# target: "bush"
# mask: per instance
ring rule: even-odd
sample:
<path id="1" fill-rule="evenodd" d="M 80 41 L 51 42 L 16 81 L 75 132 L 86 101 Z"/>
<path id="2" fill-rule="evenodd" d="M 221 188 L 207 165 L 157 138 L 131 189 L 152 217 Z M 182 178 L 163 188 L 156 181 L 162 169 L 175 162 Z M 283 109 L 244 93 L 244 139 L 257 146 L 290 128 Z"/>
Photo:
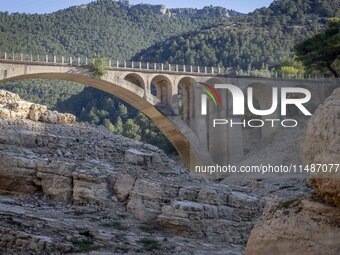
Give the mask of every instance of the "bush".
<path id="1" fill-rule="evenodd" d="M 108 74 L 107 65 L 107 59 L 102 57 L 98 57 L 94 59 L 92 63 L 92 72 L 94 77 L 96 78 L 100 78 Z"/>

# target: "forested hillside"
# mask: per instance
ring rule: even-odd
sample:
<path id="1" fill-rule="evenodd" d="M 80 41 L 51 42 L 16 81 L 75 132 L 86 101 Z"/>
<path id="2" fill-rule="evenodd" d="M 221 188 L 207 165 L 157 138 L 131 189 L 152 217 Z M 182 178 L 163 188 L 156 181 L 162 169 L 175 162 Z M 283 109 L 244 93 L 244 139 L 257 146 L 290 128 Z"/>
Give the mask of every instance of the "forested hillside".
<path id="1" fill-rule="evenodd" d="M 167 140 L 151 122 L 146 116 L 127 104 L 116 98 L 93 88 L 87 88 L 79 94 L 73 96 L 67 100 L 58 102 L 57 109 L 60 111 L 65 112 L 69 112 L 77 116 L 78 121 L 83 121 L 98 125 L 103 125 L 109 130 L 117 134 L 120 134 L 130 138 L 152 144 L 162 148 L 165 152 L 170 153 L 174 152 L 172 145 Z"/>
<path id="2" fill-rule="evenodd" d="M 151 46 L 153 44 L 164 40 L 171 36 L 194 30 L 204 25 L 214 24 L 219 17 L 215 15 L 209 18 L 194 17 L 190 18 L 183 16 L 175 18 L 155 12 L 149 5 L 139 5 L 130 7 L 111 0 L 99 0 L 89 4 L 80 6 L 73 7 L 50 14 L 41 15 L 35 14 L 12 14 L 0 12 L 0 51 L 48 54 L 71 54 L 91 57 L 93 53 L 113 59 L 126 60 L 141 50 Z M 205 12 L 209 12 L 208 8 Z"/>
<path id="3" fill-rule="evenodd" d="M 187 33 L 167 40 L 142 51 L 134 57 L 135 60 L 154 61 L 159 61 L 173 63 L 203 65 L 214 66 L 218 65 L 228 67 L 240 67 L 244 69 L 253 68 L 261 68 L 263 64 L 274 66 L 278 64 L 283 57 L 292 56 L 295 44 L 323 29 L 326 22 L 326 18 L 340 16 L 340 2 L 336 0 L 279 0 L 273 2 L 269 8 L 256 9 L 253 13 L 230 20 L 226 20 L 215 27 Z"/>

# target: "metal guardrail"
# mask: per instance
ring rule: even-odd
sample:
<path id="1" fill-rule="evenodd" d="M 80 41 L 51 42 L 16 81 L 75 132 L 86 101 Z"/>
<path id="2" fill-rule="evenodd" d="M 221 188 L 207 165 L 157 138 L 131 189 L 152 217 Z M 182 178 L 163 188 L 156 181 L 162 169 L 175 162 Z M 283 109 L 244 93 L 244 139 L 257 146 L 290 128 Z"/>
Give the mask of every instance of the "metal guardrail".
<path id="1" fill-rule="evenodd" d="M 269 71 L 257 73 L 254 74 L 253 71 L 235 70 L 232 68 L 199 66 L 162 63 L 157 63 L 134 61 L 130 61 L 108 60 L 107 64 L 109 69 L 134 69 L 139 70 L 173 72 L 200 74 L 219 75 L 230 75 L 254 77 L 282 79 L 315 80 L 325 80 L 323 79 L 335 80 L 336 78 L 317 75 L 294 74 L 280 73 L 276 71 Z M 68 57 L 53 55 L 36 55 L 32 54 L 0 52 L 0 60 L 20 62 L 44 63 L 47 64 L 55 64 L 73 66 L 90 66 L 94 59 L 85 57 L 69 56 Z"/>

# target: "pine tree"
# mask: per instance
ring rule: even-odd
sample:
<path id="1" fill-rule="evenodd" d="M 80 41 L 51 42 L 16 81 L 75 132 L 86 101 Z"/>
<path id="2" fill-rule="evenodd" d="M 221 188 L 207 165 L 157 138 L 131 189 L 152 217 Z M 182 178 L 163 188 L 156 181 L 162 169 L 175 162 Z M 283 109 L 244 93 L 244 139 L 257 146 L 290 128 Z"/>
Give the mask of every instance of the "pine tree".
<path id="1" fill-rule="evenodd" d="M 115 133 L 116 129 L 115 127 L 109 119 L 104 119 L 104 120 L 103 124 L 105 128 L 109 130 L 111 132 Z"/>
<path id="2" fill-rule="evenodd" d="M 124 125 L 124 129 L 122 134 L 127 137 L 137 140 L 141 140 L 141 135 L 139 134 L 140 128 L 132 119 L 128 119 L 125 123 Z"/>
<path id="3" fill-rule="evenodd" d="M 123 124 L 120 116 L 118 116 L 115 124 L 116 130 L 114 131 L 118 134 L 122 134 L 123 132 Z"/>
<path id="4" fill-rule="evenodd" d="M 96 115 L 95 110 L 96 109 L 92 108 L 91 109 L 88 116 L 89 120 L 90 123 L 93 124 L 99 124 L 100 120 L 100 118 Z"/>

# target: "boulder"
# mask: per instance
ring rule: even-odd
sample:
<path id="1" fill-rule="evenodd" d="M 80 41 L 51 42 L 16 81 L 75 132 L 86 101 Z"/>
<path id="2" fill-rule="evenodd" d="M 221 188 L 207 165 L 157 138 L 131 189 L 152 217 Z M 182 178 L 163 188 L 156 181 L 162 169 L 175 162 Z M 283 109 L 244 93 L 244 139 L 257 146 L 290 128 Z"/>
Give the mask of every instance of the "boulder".
<path id="1" fill-rule="evenodd" d="M 114 186 L 114 192 L 116 196 L 119 201 L 123 202 L 127 200 L 134 185 L 136 180 L 135 179 L 135 178 L 130 175 L 126 174 L 123 174 L 118 177 Z"/>
<path id="2" fill-rule="evenodd" d="M 41 187 L 43 193 L 48 196 L 56 200 L 66 202 L 70 202 L 72 197 L 73 189 L 73 184 L 72 173 L 75 168 L 75 166 L 71 164 L 67 164 L 63 162 L 55 162 L 51 164 L 38 165 L 36 174 L 35 183 L 36 185 Z"/>
<path id="3" fill-rule="evenodd" d="M 337 208 L 327 205 L 312 201 L 304 200 L 296 207 L 286 208 L 277 208 L 270 210 L 263 216 L 263 220 L 252 230 L 247 244 L 246 255 L 287 255 L 285 254 L 296 255 L 306 254 L 313 255 L 335 255 L 339 254 L 340 246 L 339 240 L 340 230 L 339 226 L 340 222 L 340 212 Z"/>
<path id="4" fill-rule="evenodd" d="M 128 163 L 143 165 L 147 166 L 151 164 L 153 160 L 153 155 L 148 153 L 144 153 L 133 148 L 128 150 L 125 153 L 125 158 Z"/>
<path id="5" fill-rule="evenodd" d="M 130 197 L 127 206 L 127 211 L 133 215 L 139 220 L 148 221 L 156 219 L 159 214 L 161 214 L 161 210 L 162 204 L 164 198 L 164 194 L 162 189 L 159 183 L 148 180 L 142 179 L 138 179 L 135 184 L 130 194 Z"/>
<path id="6" fill-rule="evenodd" d="M 304 145 L 304 157 L 306 164 L 340 164 L 340 88 L 337 88 L 328 99 L 327 98 L 323 104 L 319 106 L 309 123 Z M 333 167 L 333 171 L 329 173 L 330 167 L 328 165 L 325 174 L 321 171 L 312 175 L 310 179 L 310 183 L 316 193 L 326 202 L 336 206 L 340 207 L 340 165 L 337 172 L 334 171 L 336 166 Z"/>

